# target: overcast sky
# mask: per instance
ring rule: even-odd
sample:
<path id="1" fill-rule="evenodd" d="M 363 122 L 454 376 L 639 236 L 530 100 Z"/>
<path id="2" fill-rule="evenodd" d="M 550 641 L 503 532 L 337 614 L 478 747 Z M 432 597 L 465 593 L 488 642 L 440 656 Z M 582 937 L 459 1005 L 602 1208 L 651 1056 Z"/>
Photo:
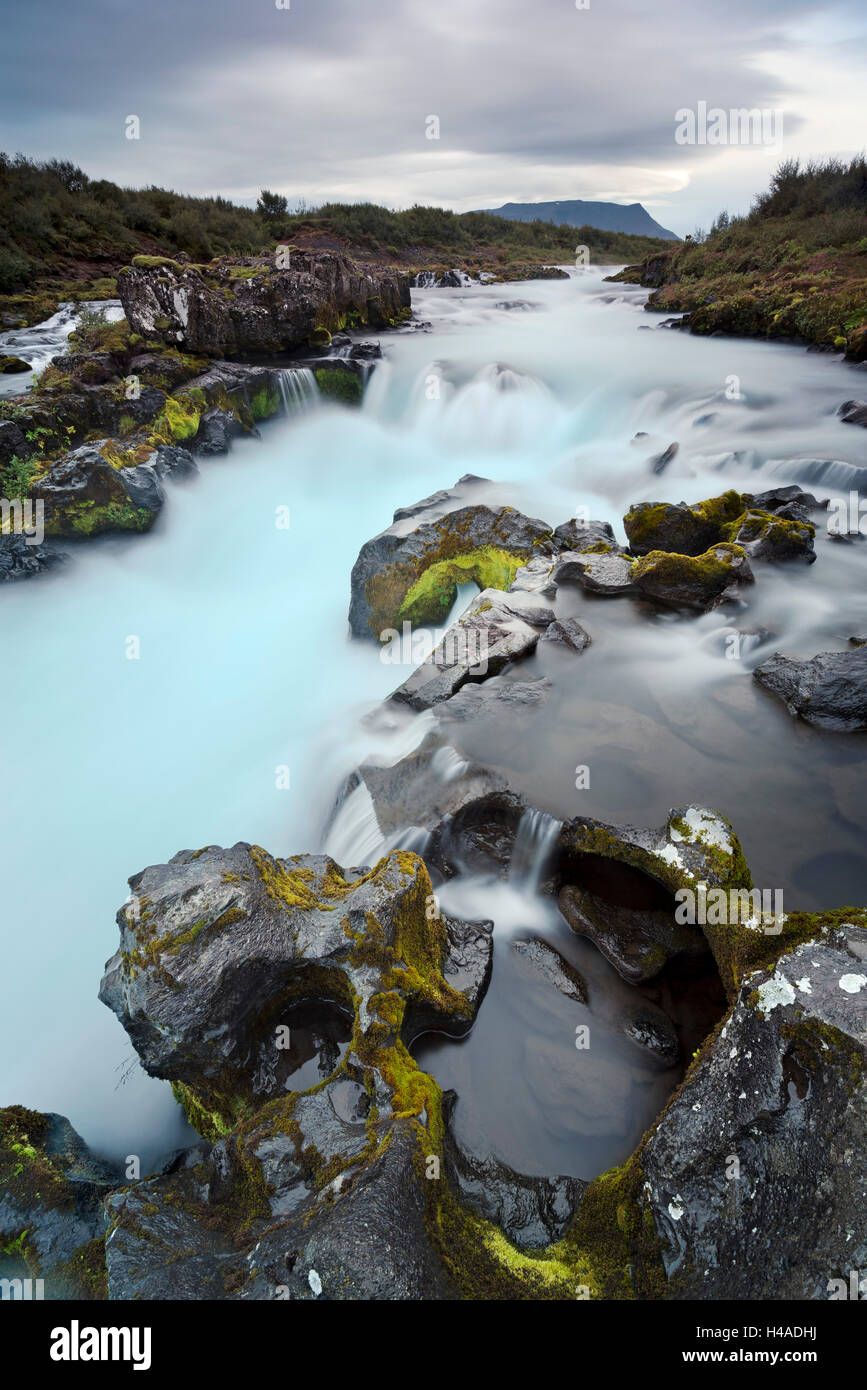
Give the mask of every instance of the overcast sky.
<path id="1" fill-rule="evenodd" d="M 797 0 L 594 0 L 583 10 L 572 0 L 278 0 L 180 0 L 7 0 L 0 26 L 0 148 L 37 157 L 72 158 L 92 176 L 251 200 L 263 185 L 308 202 L 369 199 L 400 208 L 418 201 L 464 210 L 512 201 L 581 198 L 644 203 L 658 220 L 680 234 L 709 223 L 722 206 L 742 212 L 784 155 L 854 154 L 867 143 L 864 109 L 867 6 L 846 1 L 828 6 Z M 675 142 L 675 112 L 702 102 L 724 109 L 756 107 L 783 111 L 783 141 L 778 147 L 682 145 Z M 125 138 L 127 116 L 140 117 L 141 139 Z M 427 139 L 431 115 L 439 118 L 439 140 Z"/>

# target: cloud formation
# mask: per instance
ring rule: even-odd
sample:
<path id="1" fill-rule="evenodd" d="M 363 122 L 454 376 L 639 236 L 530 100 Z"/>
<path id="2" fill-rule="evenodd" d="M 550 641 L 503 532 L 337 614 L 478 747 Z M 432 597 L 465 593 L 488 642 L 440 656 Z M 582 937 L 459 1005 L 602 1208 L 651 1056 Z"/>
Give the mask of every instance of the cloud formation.
<path id="1" fill-rule="evenodd" d="M 465 209 L 514 200 L 581 197 L 646 202 L 664 224 L 684 232 L 725 205 L 742 211 L 782 154 L 851 153 L 859 146 L 848 93 L 863 91 L 865 28 L 854 5 L 832 6 L 821 12 L 804 0 L 732 0 L 724 6 L 700 0 L 591 0 L 582 10 L 569 0 L 291 0 L 282 8 L 273 0 L 101 0 L 32 0 L 6 13 L 0 76 L 1 146 L 40 157 L 70 157 L 92 174 L 134 185 L 153 183 L 249 201 L 265 185 L 312 204 L 330 197 L 379 200 L 398 207 L 420 200 Z M 701 100 L 719 108 L 774 107 L 784 111 L 783 150 L 677 146 L 674 113 Z M 131 113 L 141 117 L 141 140 L 126 140 L 123 121 Z M 426 139 L 427 117 L 438 116 L 440 139 Z"/>

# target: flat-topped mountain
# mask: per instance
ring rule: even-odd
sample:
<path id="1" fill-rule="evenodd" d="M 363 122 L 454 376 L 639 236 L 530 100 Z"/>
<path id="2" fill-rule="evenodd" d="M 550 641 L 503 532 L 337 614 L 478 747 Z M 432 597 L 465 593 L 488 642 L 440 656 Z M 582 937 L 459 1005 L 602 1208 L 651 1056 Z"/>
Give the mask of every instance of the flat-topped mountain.
<path id="1" fill-rule="evenodd" d="M 680 240 L 676 234 L 664 228 L 653 219 L 641 203 L 622 205 L 614 203 L 578 200 L 532 203 L 507 203 L 498 208 L 483 210 L 505 219 L 528 222 L 536 219 L 561 225 L 586 226 L 604 230 L 651 236 L 674 241 Z"/>

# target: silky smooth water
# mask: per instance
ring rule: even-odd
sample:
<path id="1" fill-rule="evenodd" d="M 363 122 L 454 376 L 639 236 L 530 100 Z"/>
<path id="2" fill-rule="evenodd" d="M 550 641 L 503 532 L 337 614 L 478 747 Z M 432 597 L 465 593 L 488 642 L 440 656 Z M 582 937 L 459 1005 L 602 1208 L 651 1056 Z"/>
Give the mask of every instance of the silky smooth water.
<path id="1" fill-rule="evenodd" d="M 495 497 L 557 525 L 581 506 L 616 525 L 630 503 L 642 499 L 696 500 L 733 486 L 753 490 L 806 477 L 831 461 L 845 484 L 865 462 L 865 433 L 835 419 L 836 407 L 861 391 L 862 375 L 833 358 L 786 346 L 686 337 L 642 312 L 643 293 L 586 275 L 566 281 L 414 292 L 415 317 L 431 329 L 389 335 L 360 412 L 322 405 L 264 426 L 261 440 L 240 440 L 227 458 L 202 460 L 199 478 L 174 486 L 152 533 L 75 545 L 67 571 L 0 590 L 5 811 L 0 857 L 4 887 L 0 1101 L 65 1113 L 95 1148 L 114 1155 L 141 1154 L 145 1164 L 188 1133 L 166 1085 L 143 1076 L 119 1023 L 95 998 L 102 967 L 117 945 L 116 911 L 126 896 L 126 876 L 186 848 L 248 839 L 278 854 L 318 850 L 339 780 L 372 749 L 393 760 L 419 740 L 425 725 L 409 718 L 378 734 L 359 719 L 408 673 L 381 661 L 376 646 L 347 639 L 350 570 L 362 543 L 390 522 L 393 511 L 474 472 L 499 481 Z M 752 853 L 775 871 L 782 858 L 811 906 L 857 878 L 863 822 L 857 788 L 863 756 L 859 739 L 823 739 L 765 700 L 756 733 L 731 763 L 749 717 L 729 703 L 723 723 L 703 724 L 704 701 L 736 679 L 754 701 L 747 668 L 735 673 L 719 652 L 720 616 L 689 622 L 640 616 L 628 600 L 593 606 L 594 645 L 562 674 L 555 694 L 575 723 L 575 735 L 541 729 L 525 746 L 488 748 L 539 808 L 553 815 L 620 813 L 649 824 L 686 791 L 713 806 L 737 778 Z M 811 654 L 867 627 L 864 546 L 824 543 L 812 569 L 762 573 L 754 599 L 773 620 L 780 648 Z M 532 1077 L 528 1071 L 505 1098 L 495 1147 L 538 1171 L 586 1171 L 603 1153 L 566 1163 L 576 1136 L 528 1121 Z M 492 990 L 475 1031 L 448 1055 L 474 1058 L 468 1085 L 492 1074 L 503 1057 L 486 1037 L 509 996 Z M 666 745 L 638 750 L 616 730 L 658 698 L 667 691 Z M 586 801 L 570 788 L 571 768 L 601 753 Z M 849 775 L 844 808 L 821 782 L 831 763 Z M 648 459 L 676 439 L 681 449 L 662 477 L 652 477 Z M 660 1101 L 655 1091 L 621 1136 L 622 1144 Z M 727 793 L 720 806 L 739 826 L 739 807 Z M 521 916 L 543 910 L 526 896 Z M 786 852 L 773 859 L 779 826 Z M 736 376 L 741 400 L 728 399 Z M 289 506 L 291 526 L 276 524 Z"/>

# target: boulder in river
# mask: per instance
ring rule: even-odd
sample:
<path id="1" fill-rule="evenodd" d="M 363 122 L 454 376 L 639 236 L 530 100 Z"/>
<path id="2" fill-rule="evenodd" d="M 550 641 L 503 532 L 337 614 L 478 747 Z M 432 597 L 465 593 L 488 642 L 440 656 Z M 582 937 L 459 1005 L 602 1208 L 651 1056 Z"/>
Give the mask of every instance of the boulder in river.
<path id="1" fill-rule="evenodd" d="M 147 480 L 137 468 L 125 470 L 114 468 L 95 445 L 84 445 L 61 458 L 30 486 L 29 496 L 34 500 L 44 502 L 46 507 L 46 531 L 48 535 L 89 536 L 103 531 L 120 530 L 145 531 L 152 526 L 161 507 L 163 496 L 158 480 L 151 474 Z"/>
<path id="2" fill-rule="evenodd" d="M 643 597 L 666 607 L 691 609 L 706 612 L 732 596 L 736 586 L 754 582 L 754 576 L 742 546 L 728 543 L 714 545 L 702 555 L 691 556 L 653 550 L 632 563 L 631 578 L 635 591 Z"/>
<path id="3" fill-rule="evenodd" d="M 492 962 L 491 923 L 462 923 L 439 914 L 423 861 L 408 853 L 392 853 L 371 870 L 344 870 L 324 856 L 276 860 L 258 847 L 240 843 L 228 851 L 213 846 L 146 870 L 130 879 L 131 897 L 118 914 L 122 947 L 108 965 L 100 996 L 120 1017 L 148 1073 L 170 1078 L 192 1121 L 208 1140 L 166 1172 L 111 1197 L 107 1263 L 110 1297 L 317 1298 L 442 1298 L 451 1296 L 452 1284 L 427 1227 L 440 1202 L 451 1200 L 441 1176 L 442 1117 L 440 1089 L 414 1062 L 406 1047 L 418 1032 L 437 1026 L 459 1032 L 469 1028 L 487 986 Z M 337 1014 L 345 1019 L 346 1048 L 324 1080 L 305 1078 L 294 1091 L 288 1039 L 295 1029 Z"/>
<path id="4" fill-rule="evenodd" d="M 410 277 L 392 268 L 358 264 L 341 252 L 309 251 L 292 248 L 286 269 L 266 257 L 250 261 L 238 275 L 238 268 L 227 263 L 202 268 L 159 257 L 139 256 L 116 276 L 118 292 L 129 326 L 145 339 L 163 339 L 185 351 L 210 356 L 261 355 L 303 347 L 328 345 L 332 333 L 349 325 L 381 329 L 401 323 L 410 313 Z"/>
<path id="5" fill-rule="evenodd" d="M 449 698 L 467 682 L 483 680 L 487 675 L 495 675 L 511 662 L 526 656 L 534 650 L 543 632 L 553 624 L 554 611 L 547 601 L 532 592 L 520 591 L 505 593 L 497 589 L 486 589 L 472 602 L 467 610 L 447 631 L 430 656 L 393 692 L 392 699 L 405 703 L 418 710 L 429 708 Z"/>
<path id="6" fill-rule="evenodd" d="M 852 399 L 842 404 L 837 413 L 843 422 L 861 426 L 867 428 L 867 402 Z"/>
<path id="7" fill-rule="evenodd" d="M 742 494 L 732 490 L 720 496 L 690 505 L 683 503 L 639 503 L 632 506 L 624 517 L 624 525 L 632 553 L 638 556 L 660 551 L 698 557 L 720 542 L 732 542 L 742 546 L 750 558 L 780 561 L 793 558 L 812 559 L 815 530 L 809 521 L 809 512 L 818 505 L 816 498 L 795 486 L 770 490 L 758 495 Z"/>
<path id="8" fill-rule="evenodd" d="M 433 521 L 424 521 L 408 532 L 405 523 L 396 523 L 363 546 L 352 570 L 352 591 L 349 620 L 353 636 L 381 639 L 381 633 L 391 633 L 406 620 L 415 625 L 435 626 L 441 623 L 455 599 L 458 585 L 472 581 L 482 589 L 508 589 L 519 569 L 538 553 L 555 553 L 558 548 L 548 524 L 526 516 L 511 507 L 469 506 L 453 510 Z"/>
<path id="9" fill-rule="evenodd" d="M 867 647 L 860 646 L 850 651 L 821 653 L 809 660 L 795 660 L 777 652 L 754 669 L 753 676 L 757 683 L 784 702 L 789 712 L 816 727 L 839 732 L 858 732 L 867 730 Z"/>
<path id="10" fill-rule="evenodd" d="M 625 596 L 634 593 L 633 578 L 633 563 L 630 557 L 619 549 L 608 552 L 567 552 L 561 555 L 554 568 L 553 579 L 556 584 L 577 582 L 589 593 L 600 596 L 609 597 Z"/>

